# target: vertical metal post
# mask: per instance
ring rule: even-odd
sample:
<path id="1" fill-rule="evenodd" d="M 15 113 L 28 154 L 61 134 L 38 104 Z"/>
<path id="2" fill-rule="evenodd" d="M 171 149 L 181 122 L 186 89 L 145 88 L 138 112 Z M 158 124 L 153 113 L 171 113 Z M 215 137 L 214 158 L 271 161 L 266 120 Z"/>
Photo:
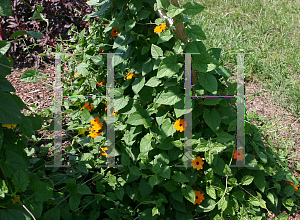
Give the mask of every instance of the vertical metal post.
<path id="1" fill-rule="evenodd" d="M 62 92 L 61 71 L 61 54 L 57 53 L 55 59 L 55 68 L 56 72 L 55 77 L 55 84 L 54 88 L 55 96 L 55 102 L 54 123 L 54 165 L 45 165 L 45 167 L 71 167 L 71 165 L 62 165 L 62 154 L 61 150 L 62 142 L 62 118 L 61 114 L 62 98 Z"/>

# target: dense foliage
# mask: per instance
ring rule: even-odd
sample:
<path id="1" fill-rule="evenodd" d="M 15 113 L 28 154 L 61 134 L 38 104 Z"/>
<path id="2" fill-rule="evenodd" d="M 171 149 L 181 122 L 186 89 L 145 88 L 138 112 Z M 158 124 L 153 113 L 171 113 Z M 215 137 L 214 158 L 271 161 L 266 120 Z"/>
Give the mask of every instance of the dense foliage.
<path id="1" fill-rule="evenodd" d="M 105 0 L 101 1 L 91 0 L 86 3 L 95 7 L 95 11 L 83 18 L 88 22 L 89 32 L 85 29 L 72 36 L 77 45 L 65 43 L 57 47 L 58 52 L 72 51 L 70 55 L 63 55 L 63 61 L 67 63 L 71 70 L 67 75 L 70 80 L 64 81 L 63 95 L 70 98 L 63 101 L 64 111 L 72 118 L 67 130 L 79 131 L 71 146 L 66 147 L 65 160 L 70 161 L 72 168 L 51 168 L 45 167 L 47 152 L 27 146 L 27 138 L 31 135 L 33 130 L 40 128 L 43 118 L 36 116 L 23 116 L 19 110 L 25 107 L 21 100 L 9 92 L 14 92 L 13 88 L 4 77 L 10 73 L 10 62 L 5 55 L 11 45 L 8 41 L 1 41 L 0 48 L 0 78 L 1 82 L 0 101 L 0 169 L 0 219 L 30 219 L 30 214 L 37 219 L 134 219 L 139 216 L 139 220 L 152 219 L 193 219 L 197 216 L 207 219 L 224 219 L 229 216 L 233 219 L 265 219 L 266 211 L 278 212 L 284 207 L 292 213 L 299 205 L 298 180 L 292 175 L 283 158 L 264 143 L 261 132 L 253 124 L 245 123 L 246 151 L 236 149 L 236 116 L 234 99 L 192 99 L 193 158 L 190 162 L 191 167 L 175 167 L 183 163 L 185 122 L 184 117 L 184 56 L 176 53 L 201 53 L 193 56 L 192 65 L 197 74 L 198 82 L 193 85 L 193 95 L 236 95 L 236 83 L 231 83 L 227 80 L 232 74 L 219 63 L 221 50 L 217 48 L 207 49 L 202 41 L 207 39 L 201 27 L 191 24 L 188 16 L 198 14 L 204 9 L 202 5 L 194 2 L 185 3 L 182 8 L 163 0 Z M 105 164 L 111 150 L 106 147 L 106 126 L 107 114 L 115 114 L 115 162 L 124 167 L 98 167 Z M 106 107 L 107 53 L 124 53 L 114 56 L 115 88 L 114 112 Z M 43 76 L 35 69 L 23 73 L 22 80 L 31 81 Z M 181 42 L 175 31 L 181 21 L 184 25 L 184 31 L 190 42 Z M 167 10 L 167 17 L 176 18 L 177 22 L 170 26 L 167 19 L 160 18 L 155 12 L 159 9 Z M 229 167 L 236 162 L 244 159 L 247 165 L 256 165 L 253 167 Z M 95 17 L 99 17 L 100 21 L 88 21 Z M 287 215 L 281 214 L 281 219 L 287 219 Z M 21 130 L 23 134 L 16 134 L 16 130 Z"/>

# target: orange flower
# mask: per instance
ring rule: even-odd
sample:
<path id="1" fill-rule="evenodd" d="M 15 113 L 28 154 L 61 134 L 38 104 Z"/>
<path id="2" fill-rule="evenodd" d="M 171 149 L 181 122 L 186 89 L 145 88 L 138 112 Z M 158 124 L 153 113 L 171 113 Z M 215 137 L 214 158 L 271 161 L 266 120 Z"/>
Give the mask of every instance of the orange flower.
<path id="1" fill-rule="evenodd" d="M 233 158 L 238 160 L 236 161 L 242 161 L 244 158 L 243 150 L 234 150 L 233 156 L 235 157 Z"/>
<path id="2" fill-rule="evenodd" d="M 80 110 L 83 110 L 84 108 L 89 106 L 89 103 L 88 102 L 83 105 L 85 106 L 82 106 Z"/>
<path id="3" fill-rule="evenodd" d="M 93 104 L 92 102 L 91 105 L 86 107 L 90 113 L 93 109 L 94 109 Z"/>
<path id="4" fill-rule="evenodd" d="M 91 132 L 91 130 L 87 136 L 89 136 L 93 138 L 94 138 L 101 135 L 102 132 L 99 133 L 95 132 Z"/>
<path id="5" fill-rule="evenodd" d="M 93 120 L 90 121 L 91 124 L 97 124 L 100 120 L 99 115 L 98 117 L 93 119 Z"/>
<path id="6" fill-rule="evenodd" d="M 256 155 L 253 155 L 254 158 L 256 158 Z"/>
<path id="7" fill-rule="evenodd" d="M 184 127 L 188 127 L 187 126 L 187 125 L 185 121 L 183 120 L 185 119 L 179 119 L 175 122 L 174 127 L 176 130 L 181 132 L 185 130 L 184 129 Z M 184 126 L 183 128 L 183 123 L 184 125 Z"/>
<path id="8" fill-rule="evenodd" d="M 158 34 L 159 33 L 160 33 L 164 30 L 166 30 L 166 25 L 164 22 L 162 25 L 158 26 L 155 27 L 154 32 Z"/>
<path id="9" fill-rule="evenodd" d="M 114 28 L 113 28 L 111 32 L 111 36 L 114 37 L 118 36 L 119 33 L 115 32 L 119 29 L 116 27 Z"/>
<path id="10" fill-rule="evenodd" d="M 107 149 L 107 147 L 104 147 L 103 150 L 105 151 L 101 151 L 100 156 L 107 156 L 107 153 L 105 152 Z"/>
<path id="11" fill-rule="evenodd" d="M 199 204 L 205 199 L 204 197 L 204 193 L 203 195 L 200 191 L 195 190 L 196 197 L 194 205 Z"/>
<path id="12" fill-rule="evenodd" d="M 103 79 L 102 81 L 98 83 L 97 81 L 96 84 L 98 86 L 99 86 L 103 84 L 104 82 L 105 84 L 105 80 Z"/>
<path id="13" fill-rule="evenodd" d="M 295 185 L 295 183 L 287 181 L 286 182 L 286 183 L 291 185 Z M 295 186 L 295 191 L 298 191 L 298 185 Z"/>
<path id="14" fill-rule="evenodd" d="M 100 48 L 99 51 L 101 53 L 105 52 L 104 51 L 104 50 Z"/>
<path id="15" fill-rule="evenodd" d="M 93 129 L 94 132 L 98 132 L 102 129 L 103 125 L 103 123 L 97 124 L 99 123 L 95 124 L 94 124 L 90 130 Z"/>
<path id="16" fill-rule="evenodd" d="M 132 78 L 134 75 L 134 73 L 129 73 L 125 76 L 127 80 L 128 79 L 132 79 Z"/>
<path id="17" fill-rule="evenodd" d="M 115 109 L 112 114 L 113 115 L 118 114 L 118 110 L 116 113 L 115 111 Z M 105 110 L 107 114 L 107 107 L 105 107 Z"/>
<path id="18" fill-rule="evenodd" d="M 194 161 L 193 159 L 191 165 L 193 165 L 193 168 L 198 170 L 203 169 L 203 165 L 204 163 L 201 157 L 199 155 L 196 159 L 196 156 Z"/>

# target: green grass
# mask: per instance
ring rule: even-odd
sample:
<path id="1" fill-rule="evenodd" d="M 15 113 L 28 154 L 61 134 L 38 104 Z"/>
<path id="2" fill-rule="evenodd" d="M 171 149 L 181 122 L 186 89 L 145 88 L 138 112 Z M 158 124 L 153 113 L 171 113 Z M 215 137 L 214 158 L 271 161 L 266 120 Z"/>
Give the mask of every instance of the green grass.
<path id="1" fill-rule="evenodd" d="M 300 117 L 300 79 L 299 81 L 300 69 L 299 35 L 300 27 L 300 2 L 282 1 L 276 0 L 251 0 L 247 1 L 237 0 L 196 0 L 206 8 L 199 14 L 192 17 L 192 24 L 200 25 L 208 38 L 204 42 L 208 49 L 213 47 L 222 48 L 221 64 L 224 65 L 234 73 L 236 73 L 237 58 L 236 54 L 229 54 L 237 52 L 242 49 L 253 54 L 246 54 L 244 62 L 246 80 L 258 83 L 258 85 L 267 90 L 273 100 L 288 111 L 298 118 Z M 187 2 L 191 2 L 191 0 L 178 0 L 181 6 Z"/>

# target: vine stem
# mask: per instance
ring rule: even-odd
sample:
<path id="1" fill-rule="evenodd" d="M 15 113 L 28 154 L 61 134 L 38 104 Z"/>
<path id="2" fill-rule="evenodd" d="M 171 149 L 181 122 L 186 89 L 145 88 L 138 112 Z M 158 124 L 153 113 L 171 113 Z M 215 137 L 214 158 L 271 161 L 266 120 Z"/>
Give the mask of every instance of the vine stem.
<path id="1" fill-rule="evenodd" d="M 249 192 L 239 185 L 238 186 L 250 195 L 259 201 L 259 203 L 263 205 L 263 203 L 261 203 L 260 199 L 259 199 L 250 193 Z M 266 208 L 268 212 L 269 214 L 270 212 L 267 208 L 266 206 Z"/>

